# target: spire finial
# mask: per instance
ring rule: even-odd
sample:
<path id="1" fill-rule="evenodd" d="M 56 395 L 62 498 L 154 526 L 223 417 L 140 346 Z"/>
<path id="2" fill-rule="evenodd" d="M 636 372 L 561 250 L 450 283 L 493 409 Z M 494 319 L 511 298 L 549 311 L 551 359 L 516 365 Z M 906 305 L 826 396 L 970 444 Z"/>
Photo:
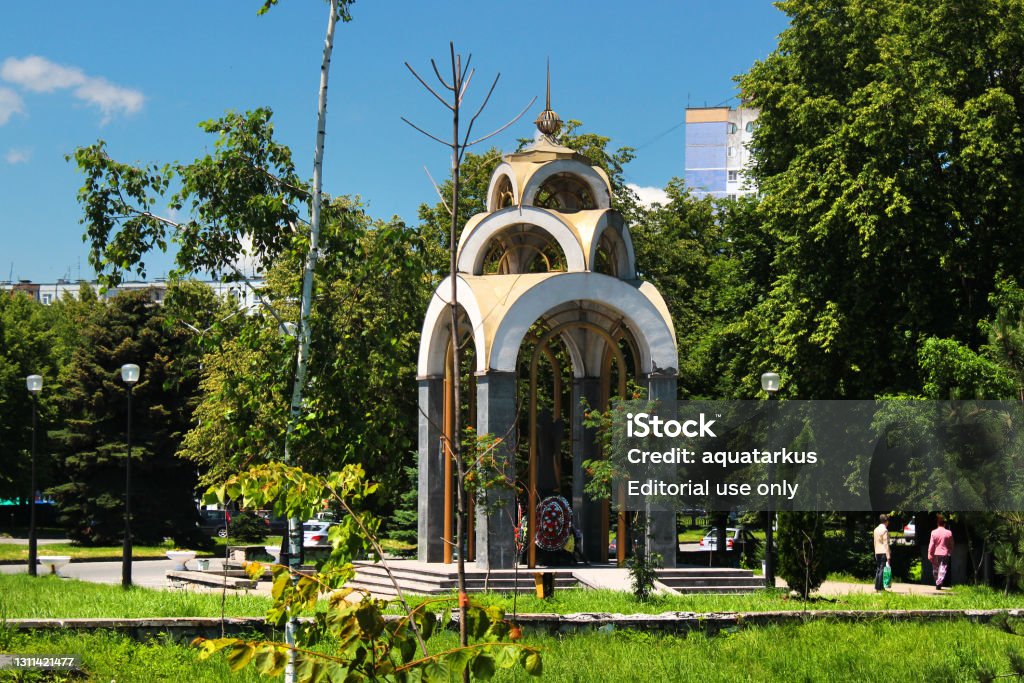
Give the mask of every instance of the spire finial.
<path id="1" fill-rule="evenodd" d="M 550 91 L 550 86 L 551 82 L 550 75 L 550 60 L 548 57 L 547 62 L 547 68 L 546 91 L 546 103 L 545 110 L 551 110 Z"/>
<path id="2" fill-rule="evenodd" d="M 539 131 L 546 136 L 551 137 L 555 135 L 559 130 L 562 123 L 557 114 L 551 109 L 550 92 L 550 86 L 551 82 L 550 75 L 550 59 L 548 59 L 547 68 L 546 105 L 545 110 L 541 112 L 535 122 Z"/>

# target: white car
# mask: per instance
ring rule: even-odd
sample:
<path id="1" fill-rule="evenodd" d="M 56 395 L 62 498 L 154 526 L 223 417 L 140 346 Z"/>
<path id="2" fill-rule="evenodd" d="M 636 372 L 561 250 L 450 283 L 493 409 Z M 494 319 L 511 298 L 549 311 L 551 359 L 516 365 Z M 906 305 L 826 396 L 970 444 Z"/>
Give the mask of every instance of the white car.
<path id="1" fill-rule="evenodd" d="M 903 531 L 903 538 L 908 542 L 913 542 L 916 537 L 916 525 L 914 520 L 911 520 L 908 524 L 904 526 Z"/>
<path id="2" fill-rule="evenodd" d="M 303 524 L 303 543 L 304 547 L 327 547 L 331 545 L 328 539 L 328 530 L 333 524 L 327 521 L 310 520 Z"/>
<path id="3" fill-rule="evenodd" d="M 715 551 L 717 550 L 717 537 L 718 533 L 716 527 L 712 527 L 700 541 L 701 549 Z M 739 528 L 726 528 L 726 551 L 732 551 L 735 545 L 739 542 L 740 534 Z"/>

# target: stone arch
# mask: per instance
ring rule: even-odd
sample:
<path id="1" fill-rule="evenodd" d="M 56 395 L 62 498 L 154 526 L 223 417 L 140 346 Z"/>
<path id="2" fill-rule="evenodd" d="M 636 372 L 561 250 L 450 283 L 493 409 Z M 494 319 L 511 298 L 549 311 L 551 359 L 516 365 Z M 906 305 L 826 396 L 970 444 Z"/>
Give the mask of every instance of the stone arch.
<path id="1" fill-rule="evenodd" d="M 577 180 L 588 188 L 593 199 L 595 209 L 610 209 L 611 194 L 607 179 L 592 167 L 586 165 L 579 161 L 568 159 L 560 159 L 546 164 L 537 169 L 530 177 L 522 191 L 521 204 L 532 206 L 536 204 L 537 194 L 548 180 L 555 176 L 564 174 Z"/>
<path id="2" fill-rule="evenodd" d="M 594 272 L 600 272 L 597 266 L 600 260 L 600 253 L 603 249 L 608 251 L 607 255 L 613 266 L 614 276 L 626 280 L 632 280 L 636 278 L 635 265 L 635 255 L 629 231 L 619 214 L 610 211 L 602 214 L 596 223 L 588 256 L 588 269 Z"/>
<path id="3" fill-rule="evenodd" d="M 445 278 L 437 290 L 428 307 L 421 334 L 421 341 L 417 365 L 417 373 L 419 377 L 436 377 L 443 376 L 449 335 L 447 330 L 450 320 L 449 304 L 450 290 L 450 278 Z M 478 367 L 482 366 L 487 352 L 485 336 L 483 332 L 484 319 L 478 302 L 472 289 L 466 285 L 465 281 L 459 278 L 457 295 L 459 305 L 469 321 L 474 344 Z"/>
<path id="4" fill-rule="evenodd" d="M 566 301 L 595 301 L 617 312 L 623 319 L 637 341 L 642 372 L 649 373 L 677 368 L 678 360 L 674 334 L 661 310 L 645 293 L 621 280 L 588 273 L 570 273 L 543 280 L 520 296 L 504 315 L 492 338 L 488 371 L 515 372 L 520 345 L 533 322 Z"/>
<path id="5" fill-rule="evenodd" d="M 512 205 L 520 205 L 518 185 L 513 167 L 507 162 L 501 162 L 492 174 L 487 193 L 487 212 L 492 213 Z M 511 204 L 504 203 L 503 195 L 507 191 L 512 192 Z"/>
<path id="6" fill-rule="evenodd" d="M 562 251 L 568 272 L 578 272 L 586 269 L 586 258 L 577 235 L 571 226 L 556 215 L 542 209 L 530 206 L 507 208 L 489 215 L 476 223 L 464 238 L 459 250 L 457 266 L 460 272 L 481 276 L 490 241 L 504 231 L 517 225 L 526 225 L 535 227 L 554 239 Z"/>

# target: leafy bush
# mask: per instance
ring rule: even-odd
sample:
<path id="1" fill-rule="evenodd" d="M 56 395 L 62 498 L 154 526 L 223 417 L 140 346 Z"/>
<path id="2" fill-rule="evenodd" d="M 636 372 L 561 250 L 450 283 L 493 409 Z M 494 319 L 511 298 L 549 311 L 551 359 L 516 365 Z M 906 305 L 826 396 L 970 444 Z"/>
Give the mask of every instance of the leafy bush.
<path id="1" fill-rule="evenodd" d="M 825 557 L 824 525 L 820 514 L 812 512 L 779 512 L 778 517 L 778 575 L 786 581 L 790 588 L 799 592 L 804 599 L 820 586 L 826 575 Z"/>
<path id="2" fill-rule="evenodd" d="M 232 516 L 229 527 L 229 533 L 230 537 L 240 542 L 247 543 L 260 543 L 265 540 L 268 530 L 267 526 L 262 518 L 251 512 L 241 512 Z"/>

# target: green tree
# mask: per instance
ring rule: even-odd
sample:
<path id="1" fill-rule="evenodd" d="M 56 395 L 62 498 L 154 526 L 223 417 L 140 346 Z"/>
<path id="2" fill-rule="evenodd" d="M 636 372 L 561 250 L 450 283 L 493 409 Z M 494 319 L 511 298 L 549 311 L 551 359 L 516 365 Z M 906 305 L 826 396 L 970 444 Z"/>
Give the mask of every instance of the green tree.
<path id="1" fill-rule="evenodd" d="M 778 512 L 778 532 L 776 545 L 778 556 L 777 575 L 787 582 L 791 590 L 797 591 L 805 599 L 820 586 L 826 576 L 824 530 L 824 519 L 821 514 L 814 512 Z"/>
<path id="2" fill-rule="evenodd" d="M 308 389 L 304 398 L 304 419 L 297 425 L 292 446 L 294 459 L 310 472 L 325 472 L 344 463 L 360 463 L 392 493 L 416 443 L 416 400 L 415 369 L 422 312 L 426 309 L 429 294 L 425 252 L 417 235 L 402 223 L 372 220 L 357 203 L 343 198 L 331 200 L 326 207 L 316 277 L 320 284 L 312 317 L 313 343 L 318 352 L 310 360 Z M 186 438 L 181 454 L 208 468 L 207 481 L 218 482 L 248 463 L 265 462 L 279 457 L 287 419 L 289 383 L 295 350 L 295 340 L 281 336 L 276 319 L 259 312 L 245 320 L 245 328 L 220 340 L 203 360 L 203 399 L 196 412 L 195 425 Z M 298 313 L 295 304 L 286 300 L 297 284 L 300 257 L 294 253 L 283 256 L 269 273 L 264 294 L 286 318 Z M 390 495 L 379 503 L 388 510 L 395 501 Z"/>
<path id="3" fill-rule="evenodd" d="M 133 390 L 132 442 L 133 472 L 133 536 L 140 543 L 153 543 L 171 535 L 182 546 L 199 540 L 194 500 L 196 483 L 195 468 L 174 455 L 190 419 L 197 386 L 196 355 L 190 352 L 191 336 L 180 326 L 174 325 L 168 310 L 151 302 L 149 292 L 121 293 L 99 306 L 81 333 L 82 341 L 61 377 L 59 406 L 67 427 L 54 433 L 60 484 L 48 491 L 57 498 L 60 520 L 73 539 L 92 544 L 116 543 L 123 528 L 124 465 L 126 454 L 126 389 L 120 378 L 120 365 L 131 362 L 141 366 L 141 378 Z"/>
<path id="4" fill-rule="evenodd" d="M 0 498 L 28 500 L 30 493 L 30 465 L 32 430 L 32 400 L 26 388 L 27 375 L 38 374 L 44 377 L 44 390 L 40 397 L 40 420 L 37 432 L 39 439 L 37 453 L 41 455 L 45 450 L 43 439 L 57 375 L 57 365 L 53 356 L 55 333 L 49 322 L 46 309 L 23 292 L 0 293 Z"/>
<path id="5" fill-rule="evenodd" d="M 745 345 L 749 375 L 770 364 L 789 372 L 784 391 L 807 398 L 868 397 L 884 392 L 917 391 L 922 383 L 916 360 L 918 348 L 926 337 L 955 338 L 975 349 L 983 340 L 975 324 L 992 312 L 988 300 L 999 272 L 1019 278 L 1024 267 L 1024 245 L 1019 238 L 1024 219 L 1024 143 L 1021 136 L 1024 96 L 1019 75 L 1024 64 L 1023 3 L 1017 0 L 911 2 L 907 0 L 786 0 L 778 4 L 792 19 L 775 52 L 739 80 L 744 96 L 762 111 L 754 134 L 752 174 L 762 195 L 759 214 L 778 246 L 770 295 L 753 310 L 761 333 Z"/>

